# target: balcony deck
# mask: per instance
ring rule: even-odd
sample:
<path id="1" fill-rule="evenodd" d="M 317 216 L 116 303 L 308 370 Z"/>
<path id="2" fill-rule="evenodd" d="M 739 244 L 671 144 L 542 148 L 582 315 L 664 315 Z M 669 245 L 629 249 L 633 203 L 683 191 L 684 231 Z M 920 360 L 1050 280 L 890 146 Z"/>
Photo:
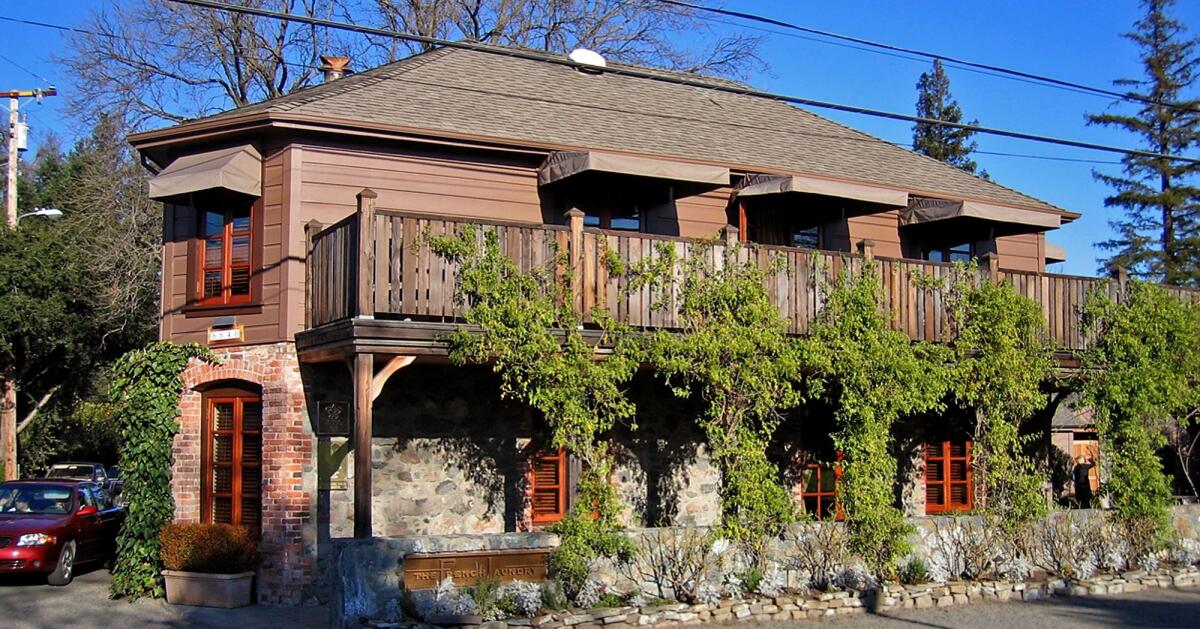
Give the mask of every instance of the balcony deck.
<path id="1" fill-rule="evenodd" d="M 680 327 L 671 309 L 655 308 L 678 284 L 658 290 L 649 286 L 630 292 L 625 277 L 609 273 L 604 253 L 609 250 L 628 267 L 660 258 L 663 242 L 674 250 L 676 269 L 691 255 L 710 255 L 723 260 L 727 243 L 699 243 L 674 237 L 560 226 L 471 221 L 378 210 L 360 204 L 359 212 L 329 227 L 310 229 L 306 285 L 307 329 L 296 337 L 302 361 L 334 360 L 358 353 L 425 355 L 445 355 L 440 336 L 461 324 L 464 306 L 455 299 L 457 264 L 435 255 L 425 241 L 428 236 L 452 235 L 465 225 L 496 230 L 503 252 L 526 270 L 552 265 L 556 251 L 567 251 L 575 267 L 575 306 L 589 320 L 594 307 L 605 309 L 632 326 L 650 329 Z M 765 267 L 775 258 L 783 262 L 765 279 L 771 300 L 791 322 L 791 333 L 804 334 L 822 309 L 828 288 L 843 270 L 859 271 L 868 255 L 878 263 L 885 306 L 892 327 L 919 341 L 945 341 L 950 333 L 945 289 L 927 288 L 923 278 L 950 279 L 952 264 L 871 256 L 869 248 L 860 253 L 817 251 L 785 247 L 758 246 L 741 249 L 741 256 L 754 257 Z M 1088 346 L 1079 311 L 1091 291 L 1099 287 L 1115 291 L 1115 282 L 1097 278 L 1005 270 L 993 264 L 980 265 L 980 277 L 993 276 L 1040 304 L 1049 339 L 1064 358 Z M 1200 297 L 1200 290 L 1168 286 L 1169 290 L 1181 296 Z"/>

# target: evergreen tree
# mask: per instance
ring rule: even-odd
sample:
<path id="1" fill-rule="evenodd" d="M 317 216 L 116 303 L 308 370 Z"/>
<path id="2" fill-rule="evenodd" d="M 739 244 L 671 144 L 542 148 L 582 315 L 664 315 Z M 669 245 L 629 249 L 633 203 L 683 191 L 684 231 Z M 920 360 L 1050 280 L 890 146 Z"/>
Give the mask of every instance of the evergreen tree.
<path id="1" fill-rule="evenodd" d="M 987 177 L 986 172 L 979 171 L 976 162 L 971 159 L 971 154 L 976 148 L 976 143 L 972 141 L 973 131 L 929 123 L 917 122 L 913 128 L 913 150 L 971 173 Z M 932 70 L 921 75 L 917 84 L 918 96 L 915 113 L 920 117 L 963 124 L 963 112 L 950 93 L 950 81 L 940 61 L 935 59 Z M 965 124 L 976 125 L 979 121 L 973 120 Z"/>
<path id="2" fill-rule="evenodd" d="M 1194 181 L 1200 165 L 1132 154 L 1123 159 L 1123 174 L 1113 175 L 1097 172 L 1093 176 L 1112 187 L 1115 192 L 1104 200 L 1106 207 L 1122 209 L 1124 217 L 1110 222 L 1117 235 L 1098 245 L 1114 254 L 1104 262 L 1107 270 L 1121 265 L 1138 277 L 1175 284 L 1200 284 L 1200 220 L 1197 215 L 1200 192 Z M 1185 27 L 1167 14 L 1175 0 L 1145 0 L 1145 16 L 1135 24 L 1135 30 L 1124 35 L 1140 47 L 1144 76 L 1136 79 L 1121 79 L 1113 82 L 1127 89 L 1129 95 L 1144 102 L 1133 114 L 1109 113 L 1088 115 L 1088 123 L 1119 128 L 1135 135 L 1150 152 L 1176 155 L 1194 148 L 1200 136 L 1200 101 L 1188 95 L 1196 78 L 1196 41 L 1185 36 Z"/>

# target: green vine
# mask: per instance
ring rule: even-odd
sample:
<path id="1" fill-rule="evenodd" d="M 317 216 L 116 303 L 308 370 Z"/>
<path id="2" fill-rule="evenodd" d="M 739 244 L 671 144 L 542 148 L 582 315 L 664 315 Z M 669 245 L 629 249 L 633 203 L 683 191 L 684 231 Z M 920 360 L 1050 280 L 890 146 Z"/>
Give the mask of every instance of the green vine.
<path id="1" fill-rule="evenodd" d="M 898 464 L 892 452 L 892 428 L 899 416 L 942 409 L 947 388 L 946 351 L 930 344 L 913 344 L 904 333 L 890 329 L 881 304 L 880 285 L 877 266 L 868 262 L 858 276 L 841 275 L 814 327 L 812 338 L 832 357 L 825 372 L 830 381 L 826 392 L 834 407 L 838 429 L 834 437 L 835 446 L 842 454 L 843 476 L 838 491 L 844 511 L 849 550 L 859 555 L 878 579 L 893 577 L 899 560 L 911 551 L 907 538 L 912 528 L 895 502 L 894 490 Z"/>
<path id="2" fill-rule="evenodd" d="M 123 355 L 113 367 L 109 395 L 115 407 L 122 440 L 120 460 L 127 514 L 117 541 L 117 558 L 111 579 L 110 595 L 115 598 L 161 597 L 163 593 L 160 552 L 160 533 L 175 515 L 170 483 L 173 460 L 173 439 L 178 430 L 179 404 L 184 385 L 181 375 L 193 357 L 210 362 L 214 359 L 210 351 L 196 344 L 178 345 L 168 342 L 161 342 Z"/>
<path id="3" fill-rule="evenodd" d="M 625 343 L 626 330 L 601 311 L 593 314 L 601 329 L 592 341 L 583 334 L 583 318 L 572 308 L 570 265 L 564 254 L 555 255 L 549 267 L 523 272 L 501 250 L 496 230 L 485 230 L 480 239 L 474 229 L 465 228 L 455 235 L 428 238 L 429 245 L 436 254 L 459 262 L 457 297 L 467 307 L 464 327 L 446 336 L 454 364 L 488 364 L 500 376 L 502 396 L 523 402 L 542 414 L 550 429 L 550 447 L 565 447 L 583 464 L 575 505 L 567 517 L 549 529 L 560 534 L 561 543 L 551 558 L 551 568 L 571 593 L 582 587 L 592 560 L 602 556 L 618 556 L 631 552 L 628 540 L 620 534 L 621 506 L 615 489 L 609 481 L 613 466 L 612 455 L 598 438 L 620 422 L 632 423 L 636 411 L 622 389 L 639 367 Z M 605 360 L 595 360 L 602 347 L 609 354 Z"/>
<path id="4" fill-rule="evenodd" d="M 1156 285 L 1131 281 L 1118 302 L 1110 298 L 1106 290 L 1095 290 L 1086 302 L 1083 319 L 1094 340 L 1090 348 L 1082 354 L 1085 377 L 1082 384 L 1081 402 L 1094 408 L 1094 417 L 1110 472 L 1106 485 L 1117 521 L 1121 525 L 1138 558 L 1145 557 L 1162 546 L 1170 531 L 1171 486 L 1156 451 L 1166 444 L 1165 431 L 1185 426 L 1200 410 L 1200 304 L 1178 300 Z"/>
<path id="5" fill-rule="evenodd" d="M 755 560 L 764 558 L 766 541 L 797 517 L 789 490 L 781 485 L 778 467 L 767 458 L 766 449 L 785 412 L 818 395 L 821 383 L 812 376 L 822 370 L 827 356 L 806 340 L 789 337 L 789 321 L 773 306 L 763 284 L 769 271 L 750 261 L 739 260 L 739 246 L 726 249 L 723 264 L 713 264 L 713 256 L 701 250 L 688 258 L 678 294 L 677 312 L 681 331 L 660 330 L 645 337 L 645 356 L 678 397 L 698 396 L 707 404 L 698 422 L 706 435 L 710 453 L 722 472 L 722 529 L 726 537 L 747 547 Z"/>
<path id="6" fill-rule="evenodd" d="M 1027 440 L 1021 436 L 1021 425 L 1046 405 L 1047 397 L 1041 386 L 1053 379 L 1052 349 L 1045 340 L 1042 313 L 1037 303 L 1016 293 L 1011 284 L 972 280 L 979 277 L 974 265 L 956 267 L 956 281 L 950 292 L 952 319 L 956 333 L 952 342 L 955 372 L 950 380 L 952 392 L 959 405 L 976 409 L 972 463 L 975 471 L 977 503 L 982 504 L 985 513 L 999 521 L 1007 532 L 1014 533 L 1046 513 L 1046 503 L 1041 491 L 1042 478 L 1034 460 L 1023 453 Z"/>

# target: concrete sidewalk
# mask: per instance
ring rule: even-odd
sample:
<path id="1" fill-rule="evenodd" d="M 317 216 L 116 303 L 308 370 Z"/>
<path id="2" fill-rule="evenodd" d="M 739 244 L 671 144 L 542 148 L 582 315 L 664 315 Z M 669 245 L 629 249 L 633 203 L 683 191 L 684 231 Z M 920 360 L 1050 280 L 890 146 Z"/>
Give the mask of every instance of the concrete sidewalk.
<path id="1" fill-rule="evenodd" d="M 323 629 L 328 626 L 328 613 L 326 607 L 280 607 L 257 605 L 232 610 L 170 605 L 161 600 L 115 601 L 108 598 L 110 574 L 102 568 L 81 573 L 70 586 L 54 587 L 46 585 L 44 579 L 9 576 L 0 579 L 0 625 L 8 629 L 41 629 L 83 627 L 106 627 L 112 629 L 131 627 L 166 628 L 200 627 L 246 629 Z"/>

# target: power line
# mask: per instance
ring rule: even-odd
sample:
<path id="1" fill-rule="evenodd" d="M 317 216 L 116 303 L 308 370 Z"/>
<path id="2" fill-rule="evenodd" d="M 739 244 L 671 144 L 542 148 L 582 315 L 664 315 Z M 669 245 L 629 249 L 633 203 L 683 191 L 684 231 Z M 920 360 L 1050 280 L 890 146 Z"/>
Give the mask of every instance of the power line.
<path id="1" fill-rule="evenodd" d="M 749 13 L 707 6 L 679 0 L 657 0 L 659 3 L 762 23 L 865 46 L 957 64 L 961 66 L 1019 78 L 1082 92 L 1109 97 L 1121 100 L 1159 106 L 1192 113 L 1200 113 L 1200 109 L 1182 106 L 1171 103 L 1160 102 L 1134 94 L 1121 92 L 995 65 L 979 63 L 931 52 L 908 48 L 795 24 L 772 18 Z"/>
<path id="2" fill-rule="evenodd" d="M 36 79 L 46 84 L 52 83 L 46 77 L 35 72 L 27 67 L 0 53 L 0 60 L 3 60 L 15 67 L 31 75 Z"/>
<path id="3" fill-rule="evenodd" d="M 976 125 L 949 122 L 935 119 L 764 91 L 731 83 L 702 81 L 688 78 L 677 74 L 645 71 L 625 66 L 610 66 L 603 69 L 606 73 L 694 87 L 727 93 L 888 119 L 960 129 L 983 134 L 1126 155 L 1196 164 L 1200 164 L 1200 158 L 1165 154 Z M 470 50 L 484 53 L 536 61 L 578 69 L 595 70 L 593 66 L 576 62 L 566 57 L 522 49 L 498 47 L 471 41 L 453 41 L 440 38 L 344 23 L 325 19 L 246 6 L 236 6 L 212 0 L 167 0 L 174 3 L 295 22 L 365 34 L 390 37 L 437 46 Z"/>

